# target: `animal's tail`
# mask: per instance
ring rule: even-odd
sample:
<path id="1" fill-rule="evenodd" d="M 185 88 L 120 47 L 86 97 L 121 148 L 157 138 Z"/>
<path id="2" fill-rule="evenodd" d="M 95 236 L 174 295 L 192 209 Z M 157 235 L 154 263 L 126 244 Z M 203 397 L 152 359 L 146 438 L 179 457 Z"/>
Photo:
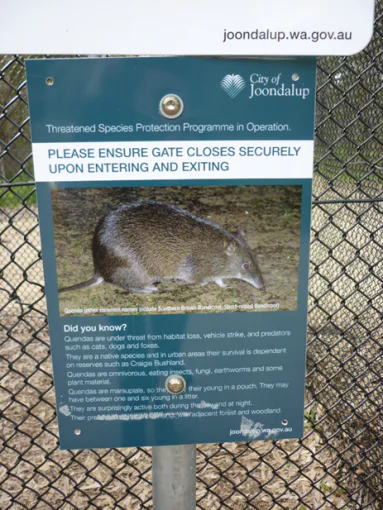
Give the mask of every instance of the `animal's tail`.
<path id="1" fill-rule="evenodd" d="M 62 288 L 58 290 L 59 293 L 78 290 L 92 287 L 97 285 L 103 282 L 104 278 L 100 276 L 94 276 L 94 277 L 88 280 L 72 286 Z"/>

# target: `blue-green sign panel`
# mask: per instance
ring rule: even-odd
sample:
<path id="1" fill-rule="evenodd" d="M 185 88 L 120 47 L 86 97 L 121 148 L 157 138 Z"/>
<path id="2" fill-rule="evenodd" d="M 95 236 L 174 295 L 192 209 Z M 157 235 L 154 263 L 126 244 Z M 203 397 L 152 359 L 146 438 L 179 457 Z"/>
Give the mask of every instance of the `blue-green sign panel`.
<path id="1" fill-rule="evenodd" d="M 135 58 L 131 59 L 64 59 L 28 61 L 27 71 L 39 213 L 61 447 L 65 449 L 100 448 L 293 438 L 302 436 L 308 288 L 312 157 L 315 90 L 315 58 L 285 60 L 194 58 Z M 180 95 L 185 108 L 178 120 L 165 119 L 159 112 L 159 101 L 168 93 Z M 183 376 L 187 388 L 180 396 L 167 393 L 164 383 L 171 374 Z"/>

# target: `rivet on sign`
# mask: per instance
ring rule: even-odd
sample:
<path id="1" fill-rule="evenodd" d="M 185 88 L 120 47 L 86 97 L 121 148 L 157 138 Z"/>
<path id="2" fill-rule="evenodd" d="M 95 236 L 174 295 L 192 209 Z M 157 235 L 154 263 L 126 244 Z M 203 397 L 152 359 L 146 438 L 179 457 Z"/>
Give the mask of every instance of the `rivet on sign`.
<path id="1" fill-rule="evenodd" d="M 160 113 L 166 118 L 171 119 L 175 119 L 181 115 L 184 107 L 182 99 L 178 95 L 172 94 L 168 94 L 162 98 L 159 105 Z"/>
<path id="2" fill-rule="evenodd" d="M 281 422 L 283 426 L 287 426 L 288 424 L 288 420 L 284 419 L 285 420 L 281 420 L 283 421 Z"/>
<path id="3" fill-rule="evenodd" d="M 293 81 L 298 81 L 300 78 L 299 74 L 297 73 L 293 73 L 292 78 Z"/>
<path id="4" fill-rule="evenodd" d="M 47 77 L 46 80 L 46 84 L 50 86 L 54 84 L 54 79 L 51 77 Z"/>
<path id="5" fill-rule="evenodd" d="M 186 382 L 184 378 L 182 376 L 178 375 L 172 375 L 167 378 L 165 383 L 165 387 L 168 392 L 174 394 L 180 394 L 184 392 L 186 388 Z"/>
<path id="6" fill-rule="evenodd" d="M 81 434 L 81 430 L 79 429 L 75 429 L 74 432 L 75 435 L 80 435 Z"/>

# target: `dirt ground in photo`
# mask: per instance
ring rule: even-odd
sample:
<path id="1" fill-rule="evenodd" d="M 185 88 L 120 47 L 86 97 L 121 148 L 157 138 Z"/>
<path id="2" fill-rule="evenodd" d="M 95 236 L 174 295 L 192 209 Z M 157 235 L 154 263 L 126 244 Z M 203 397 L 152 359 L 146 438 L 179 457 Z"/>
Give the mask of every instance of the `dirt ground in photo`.
<path id="1" fill-rule="evenodd" d="M 91 243 L 95 228 L 99 220 L 108 212 L 121 204 L 132 203 L 138 200 L 155 200 L 174 205 L 215 223 L 233 232 L 239 229 L 244 230 L 247 242 L 255 252 L 265 281 L 266 291 L 261 291 L 240 280 L 227 280 L 229 287 L 221 288 L 213 282 L 206 285 L 189 285 L 181 281 L 171 280 L 158 284 L 159 291 L 151 294 L 142 294 L 130 292 L 111 284 L 103 283 L 93 288 L 66 292 L 60 295 L 60 315 L 78 315 L 78 313 L 65 313 L 65 310 L 87 309 L 160 307 L 226 305 L 234 307 L 244 304 L 279 304 L 279 310 L 296 310 L 297 296 L 300 235 L 301 186 L 223 186 L 219 187 L 156 187 L 134 188 L 77 188 L 52 190 L 52 200 L 58 288 L 70 286 L 91 278 L 93 274 L 93 265 Z M 87 315 L 105 315 L 105 312 L 84 314 Z M 106 315 L 120 315 L 125 314 L 118 311 Z M 200 248 L 209 250 L 209 245 Z"/>

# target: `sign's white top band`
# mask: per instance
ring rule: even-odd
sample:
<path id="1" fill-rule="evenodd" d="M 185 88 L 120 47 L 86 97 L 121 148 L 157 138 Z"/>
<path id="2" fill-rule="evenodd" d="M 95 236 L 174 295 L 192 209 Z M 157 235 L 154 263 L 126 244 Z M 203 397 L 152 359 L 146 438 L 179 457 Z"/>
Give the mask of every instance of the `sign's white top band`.
<path id="1" fill-rule="evenodd" d="M 47 143 L 34 143 L 33 148 L 35 178 L 37 182 L 46 182 L 164 180 L 231 179 L 279 179 L 288 178 L 293 179 L 312 178 L 314 141 L 262 141 L 198 141 L 120 142 Z"/>
<path id="2" fill-rule="evenodd" d="M 263 55 L 349 55 L 359 52 L 366 46 L 372 35 L 374 7 L 374 0 L 238 0 L 224 3 L 220 0 L 196 0 L 189 2 L 174 0 L 110 0 L 106 2 L 99 0 L 68 0 L 54 3 L 50 0 L 19 0 L 17 10 L 12 2 L 2 2 L 2 19 L 8 21 L 1 26 L 0 53 L 49 54 L 66 55 L 70 54 L 95 55 Z"/>

